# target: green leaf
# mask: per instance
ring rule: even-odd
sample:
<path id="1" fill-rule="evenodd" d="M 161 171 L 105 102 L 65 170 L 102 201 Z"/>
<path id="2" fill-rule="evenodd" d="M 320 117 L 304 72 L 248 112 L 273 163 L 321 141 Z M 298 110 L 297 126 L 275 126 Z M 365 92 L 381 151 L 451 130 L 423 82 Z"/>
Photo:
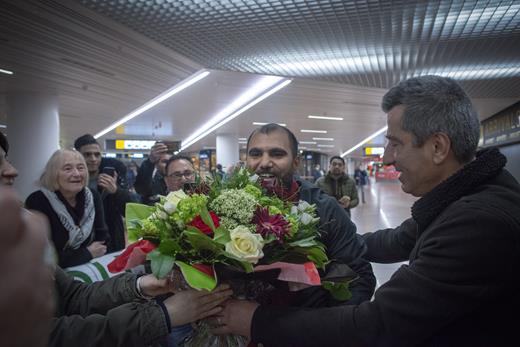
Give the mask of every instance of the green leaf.
<path id="1" fill-rule="evenodd" d="M 151 262 L 151 268 L 153 273 L 156 277 L 160 279 L 165 278 L 172 269 L 175 261 L 175 258 L 167 255 L 163 255 L 158 249 L 156 249 L 149 253 L 148 253 L 147 257 Z"/>
<path id="2" fill-rule="evenodd" d="M 330 261 L 329 260 L 323 248 L 319 247 L 320 246 L 316 246 L 314 247 L 304 248 L 300 248 L 301 251 L 306 254 L 308 259 L 313 262 L 315 263 L 316 267 L 324 269 L 326 264 Z"/>
<path id="3" fill-rule="evenodd" d="M 336 300 L 340 301 L 344 301 L 349 300 L 352 296 L 352 295 L 349 288 L 349 282 L 338 282 L 322 281 L 322 284 L 323 288 L 327 289 Z"/>
<path id="4" fill-rule="evenodd" d="M 175 264 L 179 266 L 186 282 L 193 288 L 198 289 L 204 289 L 210 291 L 216 287 L 217 283 L 217 279 L 213 278 L 189 265 L 181 261 L 176 261 Z"/>
<path id="5" fill-rule="evenodd" d="M 233 260 L 237 263 L 248 273 L 254 272 L 253 271 L 253 266 L 251 263 L 244 260 L 240 259 L 236 257 L 232 254 L 228 252 L 224 251 L 222 251 L 222 253 L 223 255 L 231 260 Z"/>
<path id="6" fill-rule="evenodd" d="M 213 239 L 206 235 L 196 228 L 189 225 L 182 235 L 186 237 L 188 241 L 192 246 L 196 250 L 208 250 L 216 254 L 218 254 L 223 251 L 221 245 L 213 240 Z"/>
<path id="7" fill-rule="evenodd" d="M 200 215 L 202 220 L 206 225 L 210 227 L 213 232 L 215 232 L 215 226 L 212 219 L 210 214 L 206 206 L 203 206 L 203 207 L 200 212 Z"/>
<path id="8" fill-rule="evenodd" d="M 319 243 L 315 240 L 315 236 L 314 235 L 300 240 L 294 241 L 289 243 L 290 246 L 299 247 L 311 247 L 319 245 L 317 244 Z"/>
<path id="9" fill-rule="evenodd" d="M 125 214 L 126 227 L 128 231 L 128 236 L 129 242 L 133 242 L 137 241 L 140 236 L 141 228 L 141 220 L 148 218 L 154 211 L 154 207 L 146 205 L 135 203 L 126 203 Z"/>
<path id="10" fill-rule="evenodd" d="M 181 246 L 180 246 L 176 240 L 172 239 L 163 239 L 160 243 L 158 248 L 161 253 L 161 254 L 170 256 L 175 257 L 177 253 L 181 252 L 182 250 Z"/>
<path id="11" fill-rule="evenodd" d="M 215 230 L 213 240 L 218 243 L 224 245 L 229 242 L 231 241 L 230 234 L 229 230 L 228 230 L 224 228 L 220 227 Z"/>

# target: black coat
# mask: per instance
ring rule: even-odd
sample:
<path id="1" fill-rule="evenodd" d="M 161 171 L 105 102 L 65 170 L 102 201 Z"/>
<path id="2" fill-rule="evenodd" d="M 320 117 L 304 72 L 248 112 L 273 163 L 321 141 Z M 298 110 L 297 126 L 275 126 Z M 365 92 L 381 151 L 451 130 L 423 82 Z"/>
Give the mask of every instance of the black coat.
<path id="1" fill-rule="evenodd" d="M 254 313 L 252 331 L 253 340 L 268 346 L 505 346 L 517 344 L 517 316 L 520 311 L 520 185 L 504 168 L 506 158 L 495 149 L 480 152 L 476 159 L 421 198 L 412 207 L 412 220 L 405 221 L 400 227 L 364 235 L 368 248 L 367 258 L 381 263 L 409 260 L 409 265 L 402 265 L 387 282 L 377 290 L 373 301 L 354 306 L 346 306 L 308 311 L 297 310 L 289 311 L 261 307 Z"/>
<path id="2" fill-rule="evenodd" d="M 137 193 L 141 195 L 143 203 L 153 205 L 157 200 L 156 195 L 167 195 L 167 187 L 163 176 L 157 171 L 154 176 L 155 165 L 147 159 L 148 160 L 143 161 L 139 168 L 134 187 Z"/>
<path id="3" fill-rule="evenodd" d="M 93 226 L 91 236 L 86 239 L 78 249 L 64 249 L 69 239 L 69 233 L 60 221 L 58 216 L 52 207 L 49 201 L 42 192 L 38 190 L 29 195 L 25 202 L 26 208 L 39 211 L 46 215 L 49 221 L 51 230 L 51 239 L 55 247 L 58 257 L 58 264 L 63 268 L 83 264 L 89 262 L 92 258 L 91 254 L 86 248 L 94 241 L 108 241 L 109 237 L 106 225 L 104 221 L 103 210 L 100 196 L 94 190 L 92 192 L 95 210 L 95 217 Z M 78 199 L 84 198 L 84 194 L 78 192 Z M 69 204 L 62 200 L 66 206 Z"/>

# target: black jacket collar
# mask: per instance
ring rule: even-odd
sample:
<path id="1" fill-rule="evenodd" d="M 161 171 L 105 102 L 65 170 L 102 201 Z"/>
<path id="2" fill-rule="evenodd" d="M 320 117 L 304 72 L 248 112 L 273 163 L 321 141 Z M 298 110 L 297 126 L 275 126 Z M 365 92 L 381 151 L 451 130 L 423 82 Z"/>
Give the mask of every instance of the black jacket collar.
<path id="1" fill-rule="evenodd" d="M 505 165 L 507 161 L 506 157 L 500 153 L 497 148 L 483 149 L 476 154 L 476 158 L 446 180 L 427 193 L 420 199 L 416 201 L 412 207 L 412 216 L 422 230 L 428 226 L 447 206 L 469 193 L 474 189 L 500 173 Z"/>

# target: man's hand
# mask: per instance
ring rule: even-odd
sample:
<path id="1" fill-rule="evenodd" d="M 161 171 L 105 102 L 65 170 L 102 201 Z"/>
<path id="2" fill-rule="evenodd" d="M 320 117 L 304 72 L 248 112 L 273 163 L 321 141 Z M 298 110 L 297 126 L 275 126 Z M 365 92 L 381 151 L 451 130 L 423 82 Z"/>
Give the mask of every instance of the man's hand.
<path id="1" fill-rule="evenodd" d="M 223 308 L 219 306 L 232 295 L 232 291 L 228 285 L 220 285 L 211 292 L 203 290 L 199 291 L 194 289 L 185 290 L 177 293 L 165 300 L 164 303 L 170 316 L 170 322 L 173 327 L 182 325 L 196 321 L 219 313 Z"/>
<path id="2" fill-rule="evenodd" d="M 116 192 L 118 187 L 117 184 L 117 179 L 118 177 L 117 172 L 114 172 L 114 177 L 111 176 L 103 173 L 99 174 L 98 179 L 98 185 L 104 189 L 106 191 L 111 194 L 117 193 Z"/>
<path id="3" fill-rule="evenodd" d="M 0 316 L 2 320 L 0 327 L 0 346 L 46 346 L 53 309 L 52 290 L 52 269 L 44 261 L 45 248 L 50 246 L 47 240 L 49 228 L 47 219 L 41 215 L 23 210 L 13 189 L 0 187 L 0 264 L 2 264 L 2 283 L 0 287 Z"/>
<path id="4" fill-rule="evenodd" d="M 107 246 L 105 245 L 105 241 L 94 241 L 93 243 L 88 246 L 87 245 L 87 249 L 91 254 L 93 259 L 94 258 L 100 257 L 104 255 L 105 255 L 107 250 Z"/>
<path id="5" fill-rule="evenodd" d="M 162 156 L 163 154 L 167 153 L 168 148 L 167 147 L 164 143 L 160 142 L 157 142 L 152 146 L 150 154 L 148 158 L 151 163 L 156 164 Z"/>
<path id="6" fill-rule="evenodd" d="M 230 300 L 225 303 L 223 310 L 218 314 L 211 318 L 211 319 L 216 327 L 211 329 L 211 333 L 218 335 L 234 334 L 244 336 L 250 338 L 251 332 L 251 327 L 253 315 L 259 304 L 251 301 L 239 300 Z"/>
<path id="7" fill-rule="evenodd" d="M 140 277 L 139 281 L 139 285 L 141 293 L 145 296 L 150 297 L 156 297 L 156 296 L 172 292 L 174 292 L 171 282 L 168 278 L 162 279 L 157 279 L 153 274 L 150 274 Z"/>
<path id="8" fill-rule="evenodd" d="M 345 209 L 349 207 L 351 199 L 350 197 L 345 195 L 339 199 L 339 204 Z"/>

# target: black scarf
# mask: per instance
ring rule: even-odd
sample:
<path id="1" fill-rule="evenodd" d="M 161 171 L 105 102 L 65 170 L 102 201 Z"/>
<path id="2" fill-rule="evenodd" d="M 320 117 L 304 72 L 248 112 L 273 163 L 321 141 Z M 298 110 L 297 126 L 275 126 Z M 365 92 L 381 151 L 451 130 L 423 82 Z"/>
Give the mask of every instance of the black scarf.
<path id="1" fill-rule="evenodd" d="M 414 203 L 412 207 L 412 217 L 418 224 L 422 231 L 448 206 L 469 193 L 477 187 L 496 176 L 501 172 L 507 161 L 506 157 L 500 153 L 497 148 L 490 148 L 477 152 L 475 160 L 471 161 L 458 171 Z"/>

